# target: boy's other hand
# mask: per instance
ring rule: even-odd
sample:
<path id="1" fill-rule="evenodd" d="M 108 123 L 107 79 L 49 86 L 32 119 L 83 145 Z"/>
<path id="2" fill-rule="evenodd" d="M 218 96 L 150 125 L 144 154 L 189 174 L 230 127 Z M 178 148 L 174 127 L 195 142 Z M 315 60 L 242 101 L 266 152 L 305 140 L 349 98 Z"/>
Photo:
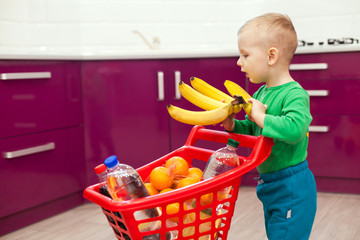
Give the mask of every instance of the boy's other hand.
<path id="1" fill-rule="evenodd" d="M 251 103 L 252 103 L 252 107 L 251 116 L 252 117 L 248 116 L 249 120 L 253 121 L 254 122 L 259 126 L 262 128 L 263 128 L 264 124 L 264 120 L 266 115 L 266 111 L 268 106 L 257 100 L 253 98 L 252 98 L 247 101 Z"/>
<path id="2" fill-rule="evenodd" d="M 227 131 L 232 132 L 234 131 L 235 125 L 234 116 L 235 118 L 235 113 L 233 113 L 227 117 L 220 125 L 220 126 L 225 128 Z"/>

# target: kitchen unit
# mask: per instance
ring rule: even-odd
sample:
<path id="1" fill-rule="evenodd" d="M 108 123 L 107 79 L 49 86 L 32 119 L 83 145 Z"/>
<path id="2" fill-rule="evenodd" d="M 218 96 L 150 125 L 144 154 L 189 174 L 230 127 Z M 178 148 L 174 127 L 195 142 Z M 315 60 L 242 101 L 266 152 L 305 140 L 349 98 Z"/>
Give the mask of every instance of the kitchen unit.
<path id="1" fill-rule="evenodd" d="M 1 226 L 0 235 L 63 211 L 83 203 L 82 190 L 86 185 L 85 172 L 84 144 L 82 102 L 80 75 L 80 62 L 40 61 L 0 61 L 0 99 L 2 113 L 0 123 L 0 196 L 0 222 Z"/>

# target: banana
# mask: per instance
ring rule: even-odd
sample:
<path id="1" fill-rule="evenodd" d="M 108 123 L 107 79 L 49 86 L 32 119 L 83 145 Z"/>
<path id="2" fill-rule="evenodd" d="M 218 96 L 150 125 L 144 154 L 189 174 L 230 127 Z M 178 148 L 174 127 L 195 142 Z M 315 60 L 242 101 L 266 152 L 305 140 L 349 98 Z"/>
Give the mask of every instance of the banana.
<path id="1" fill-rule="evenodd" d="M 187 110 L 171 105 L 172 104 L 167 105 L 167 109 L 171 117 L 180 122 L 193 125 L 211 125 L 219 123 L 226 119 L 229 115 L 233 113 L 234 109 L 234 106 L 230 103 L 228 103 L 221 107 L 213 110 L 205 111 L 191 111 Z"/>
<path id="2" fill-rule="evenodd" d="M 195 77 L 190 77 L 192 87 L 196 89 L 199 92 L 205 95 L 218 101 L 225 101 L 225 103 L 230 103 L 235 99 L 230 96 L 207 83 L 203 80 Z M 234 113 L 237 113 L 241 111 L 242 107 L 239 105 L 235 105 L 234 108 Z"/>
<path id="3" fill-rule="evenodd" d="M 252 106 L 252 104 L 246 102 L 251 98 L 252 98 L 242 87 L 232 81 L 226 80 L 224 83 L 225 86 L 228 91 L 231 95 L 232 96 L 239 95 L 237 96 L 242 96 L 246 103 L 243 104 L 244 111 L 245 111 L 248 116 L 251 116 Z"/>
<path id="4" fill-rule="evenodd" d="M 195 77 L 191 77 L 191 84 L 193 88 L 194 88 L 201 93 L 216 100 L 220 101 L 225 100 L 225 103 L 229 103 L 233 101 L 234 100 L 232 97 L 225 93 L 219 90 L 207 83 L 201 79 Z"/>
<path id="5" fill-rule="evenodd" d="M 223 83 L 230 94 L 231 96 L 238 95 L 243 97 L 246 102 L 251 98 L 252 98 L 243 88 L 234 82 L 230 81 L 231 80 L 227 80 Z"/>
<path id="6" fill-rule="evenodd" d="M 182 96 L 189 101 L 195 105 L 205 110 L 211 110 L 216 109 L 225 105 L 225 103 L 218 101 L 203 94 L 197 91 L 187 84 L 180 80 L 179 85 L 179 90 Z"/>

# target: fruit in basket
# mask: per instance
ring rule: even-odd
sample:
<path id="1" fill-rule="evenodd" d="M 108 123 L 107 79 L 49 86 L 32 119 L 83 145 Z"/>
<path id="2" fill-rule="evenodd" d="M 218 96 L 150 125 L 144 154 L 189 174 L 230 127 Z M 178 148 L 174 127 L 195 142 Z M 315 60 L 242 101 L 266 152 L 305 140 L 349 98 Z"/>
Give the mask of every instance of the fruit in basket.
<path id="1" fill-rule="evenodd" d="M 201 169 L 195 167 L 191 167 L 190 169 L 189 167 L 188 176 L 194 178 L 199 181 L 201 180 L 203 173 Z"/>
<path id="2" fill-rule="evenodd" d="M 161 166 L 153 169 L 150 174 L 150 178 L 149 180 L 150 182 L 156 189 L 161 190 L 168 188 L 173 184 L 173 180 L 174 180 L 173 176 L 169 171 L 167 168 Z"/>
<path id="3" fill-rule="evenodd" d="M 170 170 L 170 171 L 174 176 L 174 178 L 183 176 L 187 176 L 189 172 L 189 166 L 187 162 L 184 158 L 177 156 L 173 156 L 175 157 L 172 157 L 166 161 L 165 167 Z"/>
<path id="4" fill-rule="evenodd" d="M 196 183 L 200 181 L 192 177 L 186 177 L 181 179 L 180 180 L 177 185 L 176 187 L 177 189 L 180 188 L 188 186 Z"/>
<path id="5" fill-rule="evenodd" d="M 146 189 L 150 195 L 155 195 L 159 193 L 158 189 L 155 188 L 152 184 L 153 183 L 144 183 Z"/>

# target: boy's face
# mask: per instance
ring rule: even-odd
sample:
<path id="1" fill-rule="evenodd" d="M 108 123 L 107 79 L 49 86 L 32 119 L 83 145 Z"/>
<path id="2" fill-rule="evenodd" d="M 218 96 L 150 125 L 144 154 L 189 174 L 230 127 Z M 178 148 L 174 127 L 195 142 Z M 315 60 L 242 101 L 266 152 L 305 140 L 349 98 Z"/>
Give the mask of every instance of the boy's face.
<path id="1" fill-rule="evenodd" d="M 246 77 L 253 83 L 261 83 L 266 82 L 267 78 L 268 68 L 268 56 L 267 51 L 268 49 L 265 43 L 263 33 L 256 31 L 251 27 L 247 27 L 241 31 L 238 36 L 238 48 L 240 55 L 237 65 L 241 67 L 241 71 L 246 73 Z"/>

